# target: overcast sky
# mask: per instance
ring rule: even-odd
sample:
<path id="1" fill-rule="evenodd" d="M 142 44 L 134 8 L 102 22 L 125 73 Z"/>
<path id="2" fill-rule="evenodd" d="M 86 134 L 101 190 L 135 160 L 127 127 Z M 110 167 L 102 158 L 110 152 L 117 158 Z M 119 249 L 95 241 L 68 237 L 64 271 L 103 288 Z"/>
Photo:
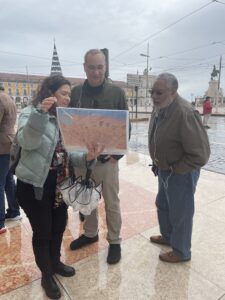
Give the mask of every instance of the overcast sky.
<path id="1" fill-rule="evenodd" d="M 121 80 L 126 81 L 126 73 L 138 73 L 142 75 L 147 63 L 145 57 L 140 56 L 140 53 L 147 54 L 147 45 L 149 41 L 149 61 L 150 73 L 157 75 L 164 71 L 168 71 L 176 75 L 180 83 L 179 93 L 190 100 L 197 96 L 203 95 L 207 89 L 214 63 L 219 70 L 219 57 L 223 54 L 223 65 L 225 65 L 225 0 L 218 1 L 206 0 L 90 0 L 0 0 L 0 72 L 21 73 L 26 73 L 26 68 L 30 74 L 49 75 L 50 71 L 54 37 L 63 73 L 63 75 L 71 77 L 85 77 L 82 64 L 84 53 L 91 48 L 108 48 L 110 55 L 110 77 L 114 80 Z M 223 67 L 221 75 L 221 86 L 225 91 L 225 70 Z"/>

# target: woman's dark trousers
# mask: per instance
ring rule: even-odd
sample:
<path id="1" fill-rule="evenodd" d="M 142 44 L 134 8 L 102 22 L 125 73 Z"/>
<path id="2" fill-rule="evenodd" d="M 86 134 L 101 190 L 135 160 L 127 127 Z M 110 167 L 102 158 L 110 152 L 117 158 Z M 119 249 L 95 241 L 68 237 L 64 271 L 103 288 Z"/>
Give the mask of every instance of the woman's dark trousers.
<path id="1" fill-rule="evenodd" d="M 25 212 L 30 222 L 33 232 L 32 244 L 36 263 L 43 275 L 52 275 L 54 272 L 54 267 L 60 262 L 60 252 L 63 235 L 67 221 L 67 207 L 65 203 L 62 203 L 58 208 L 54 208 L 56 180 L 56 171 L 50 171 L 44 185 L 44 191 L 41 201 L 35 198 L 33 186 L 17 179 L 17 196 L 18 202 Z"/>

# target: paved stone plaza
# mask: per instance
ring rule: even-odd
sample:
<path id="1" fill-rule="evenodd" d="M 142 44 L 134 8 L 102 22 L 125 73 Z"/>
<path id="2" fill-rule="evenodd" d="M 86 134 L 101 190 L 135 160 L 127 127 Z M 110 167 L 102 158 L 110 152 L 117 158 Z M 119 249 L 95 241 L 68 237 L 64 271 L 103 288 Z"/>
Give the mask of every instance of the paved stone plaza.
<path id="1" fill-rule="evenodd" d="M 206 168 L 215 168 L 217 172 L 202 170 L 195 196 L 195 211 L 192 244 L 192 261 L 172 265 L 159 260 L 159 254 L 169 250 L 167 246 L 150 244 L 149 237 L 153 234 L 159 233 L 155 203 L 155 199 L 158 188 L 157 178 L 153 174 L 148 166 L 151 161 L 147 149 L 147 140 L 148 122 L 132 123 L 131 150 L 120 160 L 120 194 L 122 217 L 123 222 L 121 234 L 122 238 L 122 261 L 115 265 L 108 265 L 106 261 L 108 244 L 106 240 L 107 230 L 105 219 L 104 201 L 102 199 L 99 206 L 99 242 L 75 251 L 69 249 L 70 242 L 83 233 L 83 227 L 79 220 L 78 213 L 69 208 L 69 218 L 62 245 L 62 261 L 76 267 L 76 276 L 67 279 L 56 274 L 56 279 L 60 287 L 62 294 L 61 300 L 92 299 L 106 300 L 225 300 L 225 242 L 223 238 L 225 227 L 224 217 L 225 213 L 225 175 L 216 172 L 225 173 L 224 154 L 225 117 L 211 118 L 211 127 L 208 132 L 212 150 L 212 155 Z M 7 232 L 0 236 L 0 300 L 22 300 L 27 299 L 48 300 L 40 284 L 41 273 L 36 266 L 32 250 L 32 231 L 28 220 L 22 211 L 23 220 L 6 222 Z"/>
<path id="2" fill-rule="evenodd" d="M 208 164 L 204 168 L 204 169 L 219 173 L 225 174 L 225 117 L 213 116 L 210 119 L 210 129 L 207 129 L 207 131 L 209 138 L 211 149 L 211 153 L 210 158 Z M 142 122 L 132 123 L 132 133 L 130 143 L 130 149 L 133 151 L 147 155 L 148 155 L 148 121 L 144 121 Z"/>

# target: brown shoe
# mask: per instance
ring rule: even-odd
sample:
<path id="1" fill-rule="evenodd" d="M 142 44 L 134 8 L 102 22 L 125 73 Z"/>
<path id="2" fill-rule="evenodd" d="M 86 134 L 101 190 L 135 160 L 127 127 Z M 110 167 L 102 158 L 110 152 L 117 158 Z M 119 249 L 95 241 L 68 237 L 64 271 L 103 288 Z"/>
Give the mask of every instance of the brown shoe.
<path id="1" fill-rule="evenodd" d="M 160 260 L 165 261 L 163 262 L 175 263 L 188 261 L 191 259 L 184 259 L 176 255 L 173 251 L 168 251 L 170 252 L 162 253 L 159 255 Z"/>
<path id="2" fill-rule="evenodd" d="M 170 245 L 169 242 L 168 242 L 160 235 L 155 235 L 157 236 L 152 236 L 150 237 L 150 241 L 153 243 L 164 245 L 168 245 L 168 246 Z"/>

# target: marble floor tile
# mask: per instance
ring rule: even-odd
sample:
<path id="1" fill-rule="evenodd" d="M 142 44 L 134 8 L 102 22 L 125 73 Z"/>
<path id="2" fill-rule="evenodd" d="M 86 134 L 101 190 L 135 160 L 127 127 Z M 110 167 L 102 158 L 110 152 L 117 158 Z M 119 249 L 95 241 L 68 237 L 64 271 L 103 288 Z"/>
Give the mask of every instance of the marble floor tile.
<path id="1" fill-rule="evenodd" d="M 10 220 L 6 220 L 5 222 L 5 226 L 8 228 L 15 227 L 16 225 L 20 225 L 23 221 L 22 219 L 20 220 L 14 221 Z"/>
<path id="2" fill-rule="evenodd" d="M 159 229 L 159 225 L 155 226 L 144 231 L 139 234 L 144 237 L 149 241 L 150 236 L 153 235 L 159 235 L 160 233 Z"/>
<path id="3" fill-rule="evenodd" d="M 104 250 L 81 261 L 75 264 L 77 275 L 73 278 L 65 278 L 58 276 L 58 278 L 71 298 L 72 299 L 93 299 L 104 300 L 108 299 L 113 300 L 124 299 L 149 299 L 160 300 L 165 299 L 172 300 L 176 299 L 207 300 L 218 299 L 224 292 L 221 288 L 211 283 L 196 272 L 190 269 L 189 263 L 186 263 L 173 265 L 161 262 L 158 258 L 161 249 L 152 246 L 144 237 L 139 235 L 123 242 L 122 247 L 122 259 L 120 263 L 111 267 L 105 263 L 107 252 Z"/>
<path id="4" fill-rule="evenodd" d="M 11 290 L 27 283 L 37 278 L 38 278 L 40 272 L 37 270 L 31 246 L 31 238 L 25 229 L 22 224 L 12 227 L 8 228 L 6 233 L 0 237 L 0 276 L 0 294 Z"/>
<path id="5" fill-rule="evenodd" d="M 40 273 L 37 269 L 35 264 L 34 259 L 31 242 L 31 237 L 26 230 L 21 222 L 13 227 L 9 227 L 6 234 L 0 236 L 0 247 L 1 251 L 0 262 L 0 294 L 11 290 L 27 283 L 39 277 Z"/>
<path id="6" fill-rule="evenodd" d="M 224 236 L 225 228 L 224 222 L 220 222 L 216 221 L 214 217 L 208 217 L 201 213 L 196 213 L 194 219 L 194 223 L 192 241 L 192 259 L 190 263 L 190 268 L 201 275 L 205 279 L 221 288 L 221 289 L 225 289 L 225 241 L 222 237 Z M 157 226 L 140 234 L 149 240 L 150 235 L 159 234 L 159 227 Z M 168 247 L 159 245 L 151 244 L 156 248 L 160 249 L 162 251 L 167 251 Z M 216 297 L 211 299 L 217 299 Z"/>
<path id="7" fill-rule="evenodd" d="M 132 236 L 156 225 L 157 221 L 155 203 L 155 194 L 149 192 L 137 185 L 132 185 L 128 182 L 124 180 L 121 180 L 121 189 L 120 193 L 122 217 L 122 223 L 121 236 L 123 240 L 132 237 Z M 69 246 L 72 240 L 76 238 L 83 233 L 83 228 L 82 224 L 79 220 L 78 213 L 69 209 L 69 220 L 67 228 L 64 234 L 62 252 L 62 256 L 66 263 L 73 263 L 82 259 L 100 250 L 108 247 L 108 243 L 106 239 L 107 233 L 107 229 L 105 221 L 105 214 L 104 201 L 101 201 L 99 208 L 99 241 L 87 247 L 74 251 L 69 250 Z"/>
<path id="8" fill-rule="evenodd" d="M 214 201 L 202 207 L 200 207 L 202 208 L 198 211 L 209 217 L 211 217 L 220 222 L 221 222 L 225 223 L 225 195 L 224 197 Z M 224 226 L 223 224 L 222 226 Z"/>
<path id="9" fill-rule="evenodd" d="M 156 211 L 155 202 L 155 194 L 148 191 L 134 184 L 131 185 L 128 181 L 121 180 L 123 188 L 120 195 L 121 201 L 121 207 L 123 219 L 123 223 L 127 222 L 129 225 L 135 229 L 137 233 L 141 232 L 156 225 L 157 223 Z"/>
<path id="10" fill-rule="evenodd" d="M 26 300 L 24 299 L 31 300 L 49 300 L 41 286 L 41 280 L 39 279 L 34 281 L 29 284 L 23 286 L 8 293 L 0 295 L 0 300 Z M 66 292 L 59 282 L 58 281 L 62 296 L 59 300 L 71 300 L 71 299 L 66 293 Z"/>
<path id="11" fill-rule="evenodd" d="M 210 203 L 223 197 L 225 197 L 225 175 L 212 172 L 204 170 L 201 170 L 200 178 L 197 185 L 196 196 L 195 195 L 196 202 L 196 209 L 199 210 L 203 206 Z"/>
<path id="12" fill-rule="evenodd" d="M 33 255 L 31 242 L 32 236 L 32 231 L 28 220 L 24 214 L 23 219 L 18 222 L 9 222 L 9 227 L 7 233 L 1 236 L 0 241 L 0 251 L 5 254 L 0 256 L 0 280 L 1 284 L 0 289 L 0 294 L 19 287 L 40 277 L 40 272 L 36 266 Z M 156 225 L 157 221 L 154 202 L 155 194 L 149 192 L 137 185 L 133 185 L 124 180 L 121 180 L 121 191 L 120 195 L 121 201 L 121 208 L 123 219 L 121 234 L 123 240 L 127 239 L 144 230 Z M 69 209 L 69 221 L 64 235 L 62 247 L 62 259 L 66 264 L 71 264 L 81 260 L 99 251 L 108 247 L 108 243 L 106 239 L 107 231 L 105 220 L 105 214 L 104 201 L 101 201 L 99 208 L 99 242 L 79 250 L 73 251 L 70 250 L 70 243 L 81 234 L 83 233 L 83 226 L 79 219 L 78 214 Z"/>
<path id="13" fill-rule="evenodd" d="M 209 217 L 202 213 L 197 212 L 194 217 L 192 239 L 192 259 L 190 263 L 190 268 L 201 275 L 202 277 L 216 285 L 222 289 L 225 289 L 225 239 L 223 238 L 225 230 L 225 223 L 217 221 L 214 217 Z M 159 234 L 159 227 L 157 226 L 141 233 L 142 236 L 149 240 L 150 235 Z M 162 251 L 168 251 L 168 248 L 169 247 L 150 243 L 153 246 L 158 249 Z"/>
<path id="14" fill-rule="evenodd" d="M 137 300 L 142 299 L 165 300 L 218 300 L 225 299 L 225 243 L 223 238 L 225 230 L 225 223 L 224 219 L 225 211 L 225 176 L 202 170 L 196 193 L 196 212 L 194 218 L 192 245 L 192 260 L 187 263 L 173 265 L 159 261 L 158 255 L 162 251 L 167 251 L 168 247 L 157 245 L 150 243 L 149 238 L 152 234 L 159 234 L 156 209 L 154 204 L 157 191 L 157 178 L 153 175 L 148 166 L 150 160 L 148 156 L 131 152 L 120 161 L 120 191 L 121 207 L 123 223 L 121 232 L 122 240 L 122 259 L 120 263 L 110 267 L 106 262 L 108 243 L 106 239 L 107 231 L 105 220 L 104 200 L 99 204 L 99 241 L 89 246 L 76 251 L 71 251 L 69 247 L 72 240 L 76 238 L 83 233 L 83 225 L 79 219 L 78 213 L 69 208 L 69 218 L 62 245 L 62 260 L 75 266 L 77 272 L 76 276 L 68 279 L 57 275 L 63 294 L 62 299 L 115 300 L 122 299 Z M 22 212 L 23 217 L 22 221 L 11 221 L 7 222 L 8 231 L 0 236 L 0 300 L 47 299 L 40 285 L 40 273 L 34 261 L 31 242 L 32 234 L 31 227 L 24 213 Z"/>
<path id="15" fill-rule="evenodd" d="M 197 213 L 194 219 L 194 225 L 192 241 L 192 256 L 191 267 L 208 280 L 213 283 L 220 287 L 225 289 L 225 241 L 224 237 L 225 227 L 225 223 L 223 222 L 216 221 L 215 218 L 206 216 L 205 214 Z"/>
<path id="16" fill-rule="evenodd" d="M 158 189 L 158 181 L 157 177 L 154 176 L 149 165 L 151 162 L 150 157 L 142 154 L 137 154 L 133 152 L 128 152 L 128 154 L 124 157 L 123 158 L 120 163 L 120 178 L 125 180 L 131 183 L 139 186 L 145 189 L 154 193 L 156 193 Z M 137 157 L 137 161 L 132 162 L 131 164 L 130 157 L 134 156 Z"/>

